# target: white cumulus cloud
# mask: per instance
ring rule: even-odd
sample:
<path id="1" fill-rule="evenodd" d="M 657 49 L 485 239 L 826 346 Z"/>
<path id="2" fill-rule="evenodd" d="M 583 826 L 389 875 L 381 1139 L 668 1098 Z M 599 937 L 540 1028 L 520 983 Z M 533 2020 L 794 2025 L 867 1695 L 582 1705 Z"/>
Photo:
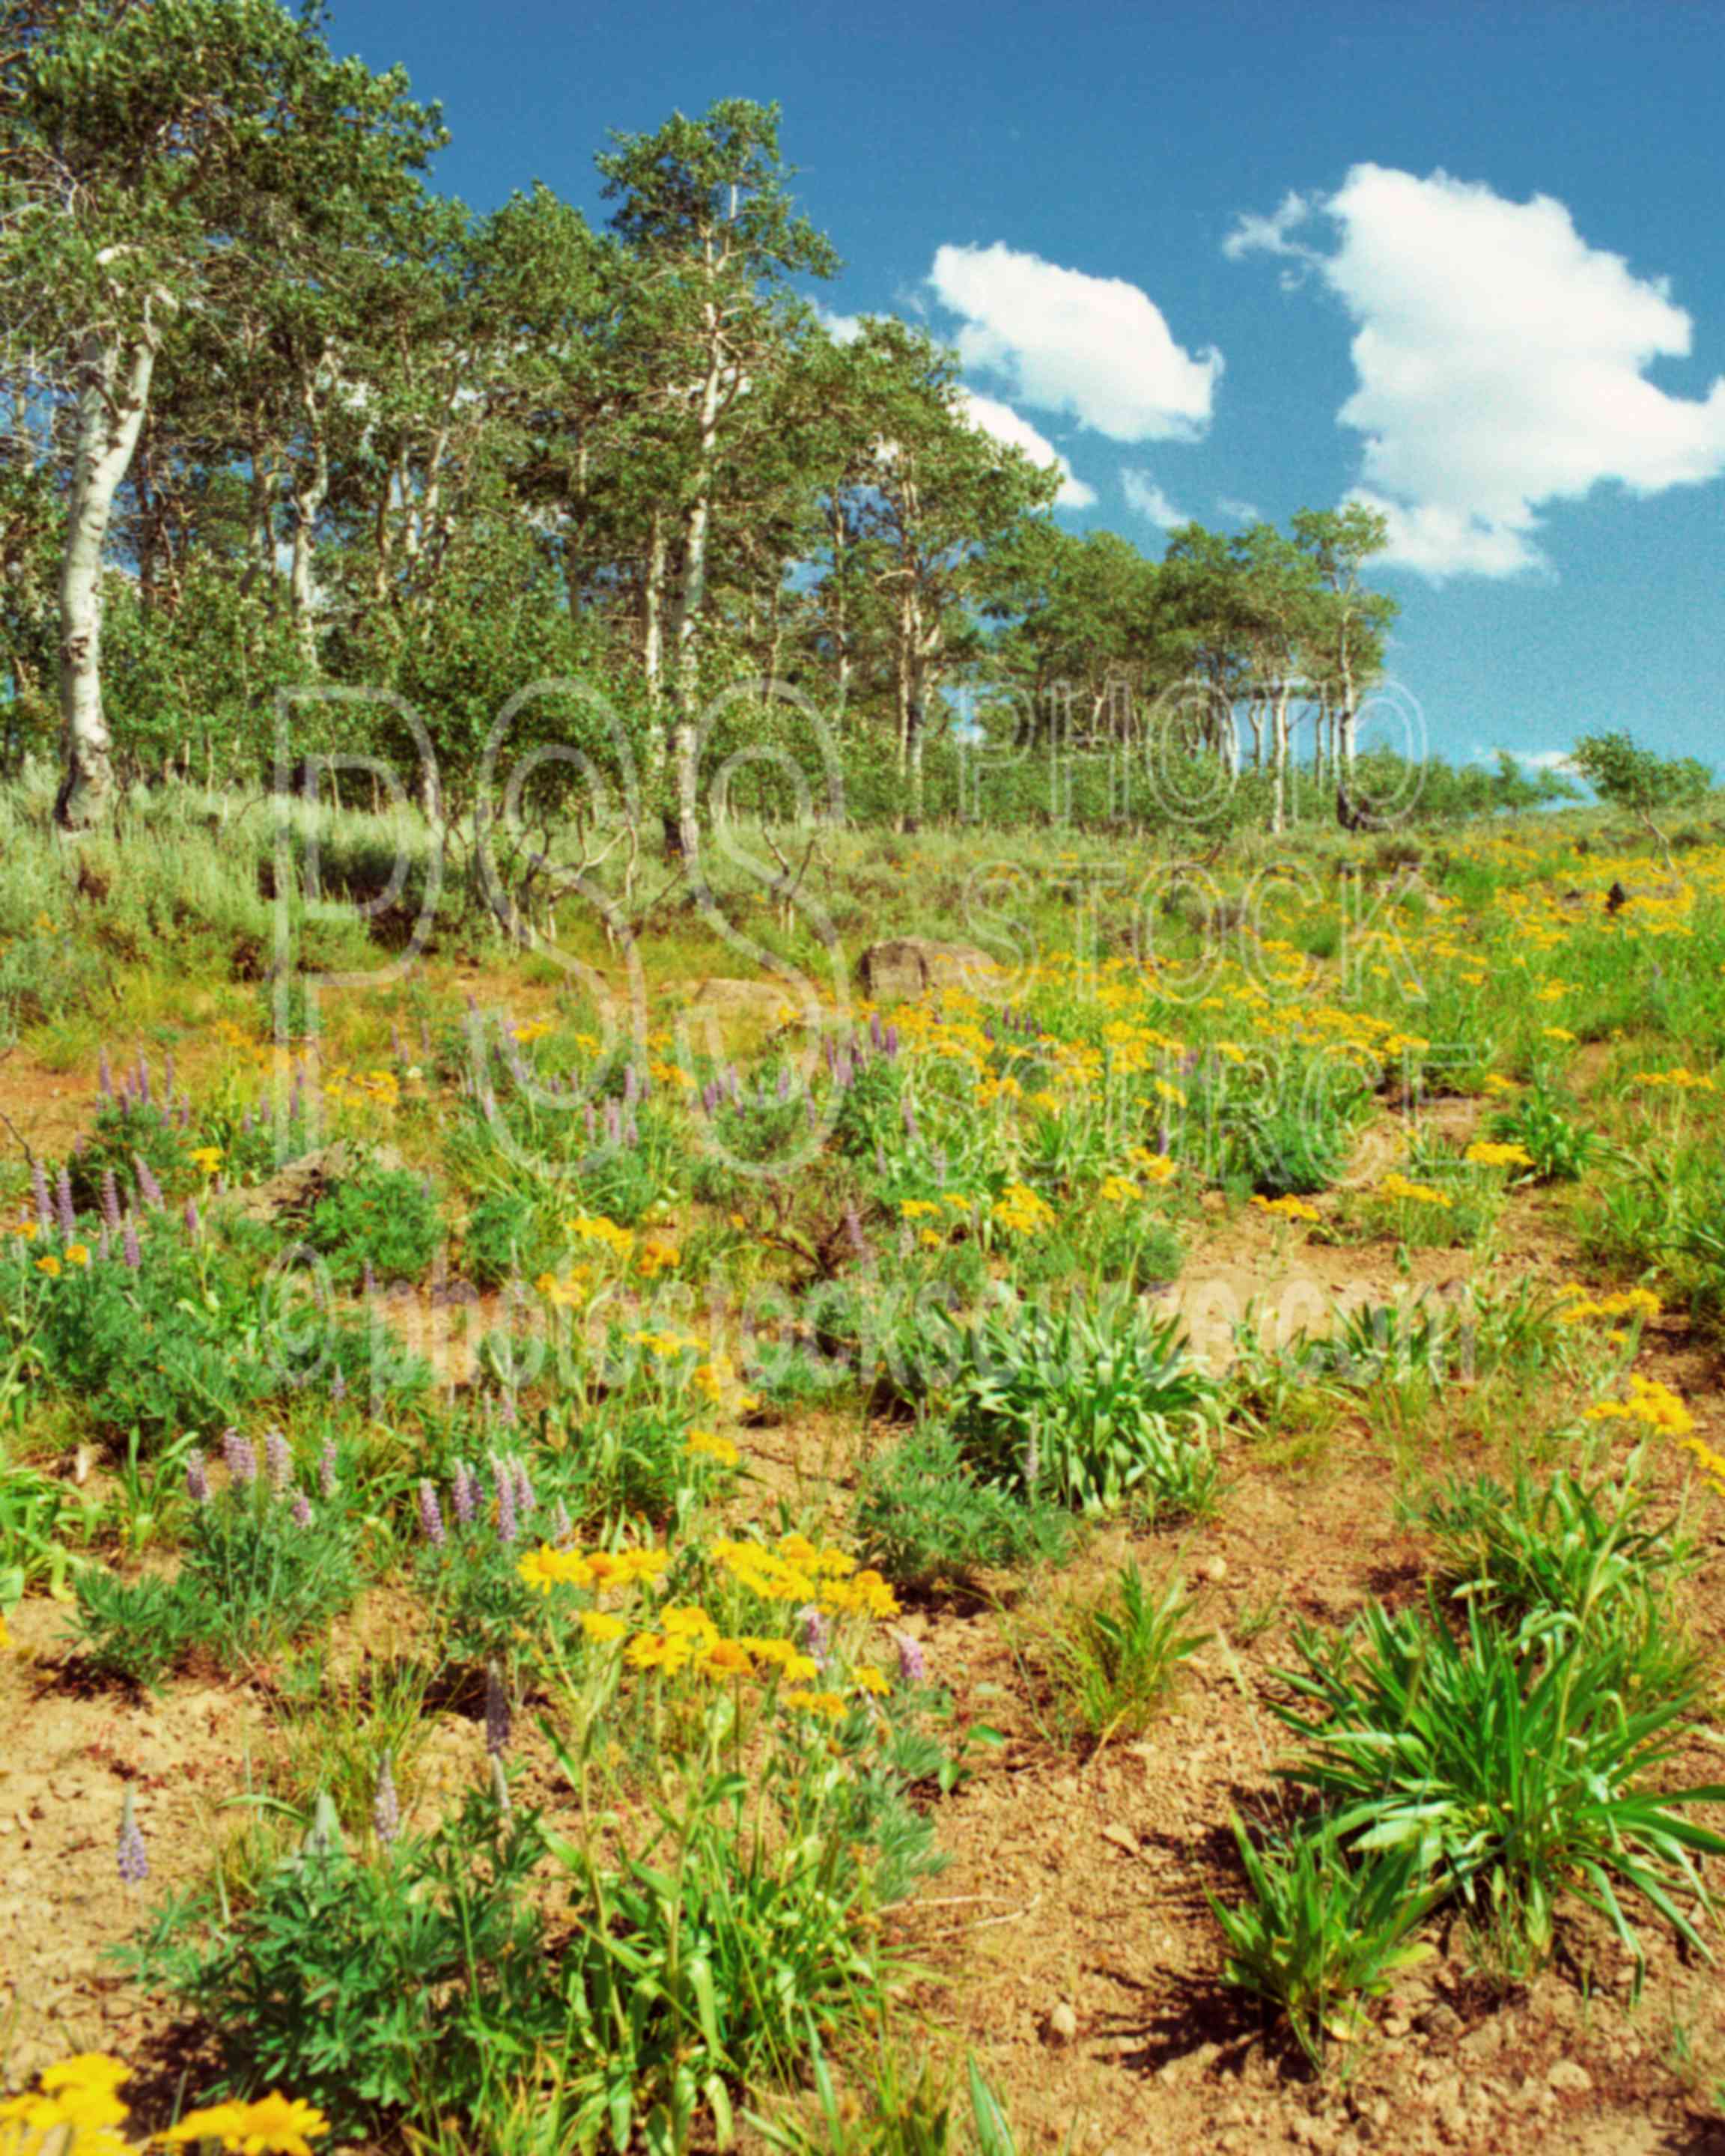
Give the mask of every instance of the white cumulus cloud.
<path id="1" fill-rule="evenodd" d="M 1114 440 L 1194 439 L 1207 430 L 1223 360 L 1213 347 L 1194 356 L 1178 345 L 1161 311 L 1142 290 L 1122 279 L 1094 276 L 998 244 L 988 246 L 942 244 L 936 253 L 928 282 L 940 304 L 962 319 L 956 345 L 966 367 L 998 377 L 1021 402 L 1067 415 Z"/>
<path id="2" fill-rule="evenodd" d="M 1029 421 L 1007 404 L 961 385 L 957 393 L 961 410 L 969 424 L 998 441 L 1023 452 L 1039 468 L 1059 470 L 1062 482 L 1055 499 L 1056 506 L 1075 509 L 1091 507 L 1098 500 L 1094 489 L 1075 475 L 1070 461 Z"/>
<path id="3" fill-rule="evenodd" d="M 1191 521 L 1185 512 L 1176 506 L 1162 487 L 1145 470 L 1123 468 L 1119 475 L 1122 494 L 1131 509 L 1159 528 L 1171 531 Z"/>
<path id="4" fill-rule="evenodd" d="M 1482 184 L 1361 164 L 1328 198 L 1289 197 L 1272 216 L 1241 218 L 1224 247 L 1231 255 L 1271 253 L 1318 275 L 1341 300 L 1356 325 L 1352 350 L 1358 384 L 1337 417 L 1365 439 L 1358 495 L 1389 518 L 1394 560 L 1436 578 L 1460 572 L 1502 578 L 1546 566 L 1538 538 L 1540 508 L 1613 481 L 1639 495 L 1707 480 L 1725 471 L 1725 378 L 1701 399 L 1671 395 L 1646 378 L 1653 362 L 1691 352 L 1692 323 L 1663 280 L 1637 277 L 1621 256 L 1587 244 L 1565 204 L 1547 195 L 1517 203 Z M 1333 245 L 1312 237 L 1322 221 Z"/>

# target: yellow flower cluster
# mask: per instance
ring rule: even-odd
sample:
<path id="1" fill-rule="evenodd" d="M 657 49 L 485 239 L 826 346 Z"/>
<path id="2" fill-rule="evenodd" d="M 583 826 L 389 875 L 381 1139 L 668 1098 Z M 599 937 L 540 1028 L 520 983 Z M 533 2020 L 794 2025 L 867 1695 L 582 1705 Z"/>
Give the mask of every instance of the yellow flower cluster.
<path id="1" fill-rule="evenodd" d="M 1021 1182 L 1010 1182 L 992 1209 L 992 1218 L 1014 1235 L 1033 1235 L 1052 1222 L 1055 1217 L 1053 1209 L 1035 1192 Z"/>
<path id="2" fill-rule="evenodd" d="M 1313 1223 L 1320 1221 L 1322 1216 L 1320 1211 L 1304 1199 L 1290 1194 L 1273 1201 L 1260 1194 L 1254 1194 L 1251 1202 L 1253 1205 L 1270 1214 L 1290 1221 Z"/>
<path id="3" fill-rule="evenodd" d="M 377 1107 L 391 1112 L 400 1105 L 400 1081 L 393 1071 L 380 1068 L 357 1073 L 343 1065 L 335 1065 L 325 1076 L 322 1088 L 325 1100 L 336 1106 Z"/>
<path id="4" fill-rule="evenodd" d="M 1681 1065 L 1665 1072 L 1643 1071 L 1635 1074 L 1633 1082 L 1645 1088 L 1712 1092 L 1717 1091 L 1717 1081 L 1711 1074 L 1697 1074 Z"/>
<path id="5" fill-rule="evenodd" d="M 1693 1417 L 1680 1396 L 1661 1383 L 1632 1373 L 1630 1378 L 1630 1396 L 1626 1400 L 1601 1402 L 1587 1411 L 1589 1420 L 1626 1419 L 1664 1435 L 1679 1438 L 1687 1437 L 1695 1429 Z"/>
<path id="6" fill-rule="evenodd" d="M 1440 1209 L 1452 1209 L 1452 1198 L 1429 1184 L 1412 1181 L 1399 1173 L 1390 1173 L 1384 1178 L 1378 1187 L 1376 1196 L 1386 1200 L 1414 1204 Z"/>
<path id="7" fill-rule="evenodd" d="M 517 1564 L 518 1575 L 529 1588 L 547 1594 L 556 1584 L 598 1590 L 655 1585 L 670 1563 L 669 1551 L 651 1547 L 616 1551 L 598 1549 L 585 1553 L 543 1545 L 524 1554 Z"/>
<path id="8" fill-rule="evenodd" d="M 900 1608 L 892 1590 L 877 1571 L 858 1568 L 855 1557 L 833 1545 L 818 1548 L 804 1537 L 791 1533 L 771 1548 L 747 1541 L 724 1540 L 715 1544 L 712 1555 L 721 1568 L 760 1599 L 771 1602 L 813 1603 L 826 1612 L 884 1620 L 897 1614 Z"/>
<path id="9" fill-rule="evenodd" d="M 127 2156 L 131 2145 L 117 2130 L 131 2112 L 117 2092 L 131 2076 L 123 2061 L 93 2051 L 62 2061 L 42 2071 L 35 2091 L 0 2102 L 0 2156 Z M 163 2147 L 184 2148 L 210 2143 L 239 2156 L 313 2156 L 310 2142 L 329 2133 L 329 2121 L 309 2102 L 274 2092 L 248 2102 L 231 2102 L 193 2111 L 151 2140 Z"/>
<path id="10" fill-rule="evenodd" d="M 1568 1283 L 1558 1291 L 1564 1306 L 1558 1313 L 1558 1322 L 1566 1325 L 1593 1320 L 1615 1320 L 1627 1317 L 1650 1318 L 1661 1315 L 1663 1306 L 1661 1298 L 1648 1289 L 1636 1288 L 1596 1298 L 1579 1284 Z"/>
<path id="11" fill-rule="evenodd" d="M 1498 1168 L 1532 1169 L 1536 1164 L 1531 1154 L 1520 1143 L 1480 1140 L 1468 1145 L 1464 1156 L 1466 1163 L 1474 1166 Z"/>
<path id="12" fill-rule="evenodd" d="M 683 1449 L 685 1455 L 697 1458 L 711 1459 L 721 1466 L 734 1467 L 739 1463 L 741 1455 L 737 1446 L 730 1440 L 703 1430 L 695 1430 L 691 1432 Z"/>

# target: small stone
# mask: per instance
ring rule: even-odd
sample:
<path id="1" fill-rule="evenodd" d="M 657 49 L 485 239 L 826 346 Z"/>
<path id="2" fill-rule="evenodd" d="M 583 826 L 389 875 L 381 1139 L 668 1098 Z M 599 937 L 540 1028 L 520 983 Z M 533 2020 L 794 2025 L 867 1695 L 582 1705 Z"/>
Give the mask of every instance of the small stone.
<path id="1" fill-rule="evenodd" d="M 1050 2045 L 1063 2046 L 1072 2042 L 1077 2035 L 1077 2020 L 1075 2010 L 1068 2002 L 1061 2000 L 1056 2003 L 1048 2015 L 1045 2025 L 1046 2039 Z"/>
<path id="2" fill-rule="evenodd" d="M 1459 2048 L 1471 2057 L 1484 2057 L 1501 2049 L 1504 2041 L 1504 2031 L 1501 2022 L 1494 2019 L 1486 2021 L 1467 2033 L 1461 2040 Z"/>
<path id="3" fill-rule="evenodd" d="M 1546 2075 L 1547 2086 L 1558 2093 L 1585 2094 L 1593 2088 L 1592 2077 L 1586 2069 L 1575 2061 L 1561 2058 L 1552 2065 Z"/>
<path id="4" fill-rule="evenodd" d="M 1125 1826 L 1116 1822 L 1110 1822 L 1101 1829 L 1101 1836 L 1135 1857 L 1139 1854 L 1139 1843 L 1137 1836 Z"/>
<path id="5" fill-rule="evenodd" d="M 1197 1567 L 1198 1576 L 1212 1584 L 1219 1584 L 1226 1578 L 1228 1569 L 1225 1558 L 1219 1554 L 1209 1557 Z"/>

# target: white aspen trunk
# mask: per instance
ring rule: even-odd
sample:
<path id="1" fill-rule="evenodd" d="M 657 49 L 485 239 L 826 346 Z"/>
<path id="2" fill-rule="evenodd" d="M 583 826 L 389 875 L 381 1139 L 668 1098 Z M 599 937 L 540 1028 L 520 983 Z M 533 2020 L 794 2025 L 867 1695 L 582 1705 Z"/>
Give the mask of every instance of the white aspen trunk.
<path id="1" fill-rule="evenodd" d="M 671 743 L 676 800 L 677 848 L 692 875 L 697 875 L 700 854 L 697 704 L 699 691 L 699 633 L 705 598 L 711 510 L 711 495 L 722 375 L 721 338 L 716 304 L 709 300 L 706 306 L 707 360 L 698 411 L 699 448 L 695 483 L 684 521 L 682 564 L 676 627 L 676 662 Z"/>
<path id="2" fill-rule="evenodd" d="M 59 582 L 59 700 L 62 728 L 63 775 L 55 804 L 55 819 L 64 829 L 85 829 L 104 817 L 113 788 L 111 742 L 103 706 L 100 677 L 101 567 L 114 501 L 136 449 L 147 405 L 157 343 L 148 327 L 125 350 L 105 346 L 95 334 L 86 339 L 80 358 L 77 434 L 65 549 Z"/>
<path id="3" fill-rule="evenodd" d="M 316 523 L 330 490 L 330 463 L 315 384 L 306 384 L 301 400 L 313 437 L 313 470 L 308 485 L 293 490 L 295 519 L 290 582 L 290 608 L 301 657 L 315 670 L 317 655 L 312 572 Z"/>
<path id="4" fill-rule="evenodd" d="M 1273 709 L 1273 752 L 1272 833 L 1280 834 L 1286 829 L 1286 799 L 1289 754 L 1288 690 L 1281 687 L 1275 696 Z"/>

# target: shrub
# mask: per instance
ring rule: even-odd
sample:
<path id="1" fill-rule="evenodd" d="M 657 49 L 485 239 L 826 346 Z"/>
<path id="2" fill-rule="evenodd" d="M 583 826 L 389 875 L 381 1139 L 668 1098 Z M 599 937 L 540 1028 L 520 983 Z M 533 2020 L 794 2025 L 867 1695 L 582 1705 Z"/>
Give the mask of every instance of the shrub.
<path id="1" fill-rule="evenodd" d="M 1129 1297 L 1089 1302 L 1075 1296 L 1054 1310 L 996 1302 L 966 1322 L 931 1314 L 953 1353 L 955 1373 L 945 1391 L 950 1424 L 964 1459 L 980 1479 L 1090 1511 L 1110 1510 L 1132 1496 L 1160 1516 L 1203 1517 L 1214 1506 L 1219 1470 L 1204 1433 L 1214 1415 L 1218 1389 L 1186 1353 L 1178 1319 L 1153 1320 Z"/>
<path id="2" fill-rule="evenodd" d="M 1350 1856 L 1334 1831 L 1320 1827 L 1257 1847 L 1237 1818 L 1233 1825 L 1250 1897 L 1231 1907 L 1207 1894 L 1227 1945 L 1223 1979 L 1286 2013 L 1296 2038 L 1314 2063 L 1322 2062 L 1327 2038 L 1356 2035 L 1360 2000 L 1382 1994 L 1399 1971 L 1431 1956 L 1432 1948 L 1411 1936 L 1429 1913 L 1434 1897 L 1420 1892 L 1417 1856 L 1407 1849 Z"/>
<path id="3" fill-rule="evenodd" d="M 435 1199 L 425 1179 L 410 1171 L 371 1168 L 341 1181 L 317 1201 L 305 1231 L 305 1241 L 325 1259 L 333 1284 L 344 1288 L 356 1286 L 368 1273 L 379 1281 L 418 1278 L 430 1267 L 437 1252 L 442 1228 Z"/>
<path id="4" fill-rule="evenodd" d="M 1078 1727 L 1098 1740 L 1141 1734 L 1171 1696 L 1182 1666 L 1210 1636 L 1188 1629 L 1194 1610 L 1177 1567 L 1158 1589 L 1134 1560 L 1128 1558 L 1103 1589 L 1080 1602 L 1053 1623 L 1054 1674 L 1060 1692 Z"/>
<path id="5" fill-rule="evenodd" d="M 1540 1963 L 1552 1952 L 1558 1896 L 1568 1891 L 1602 1914 L 1639 1962 L 1641 1947 L 1620 1898 L 1625 1887 L 1647 1900 L 1703 1955 L 1709 1952 L 1682 1901 L 1712 1908 L 1694 1857 L 1725 1852 L 1725 1838 L 1681 1815 L 1687 1804 L 1725 1801 L 1725 1787 L 1709 1785 L 1658 1794 L 1646 1779 L 1675 1749 L 1675 1729 L 1693 1691 L 1625 1706 L 1624 1649 L 1575 1628 L 1542 1628 L 1533 1639 L 1505 1635 L 1475 1605 L 1459 1637 L 1431 1610 L 1394 1616 L 1374 1605 L 1337 1643 L 1301 1634 L 1306 1669 L 1288 1677 L 1300 1703 L 1277 1710 L 1308 1748 L 1291 1774 L 1331 1808 L 1336 1835 L 1356 1850 L 1404 1851 L 1444 1892 L 1456 1895 Z"/>
<path id="6" fill-rule="evenodd" d="M 1073 1539 L 1069 1516 L 1033 1493 L 978 1480 L 949 1429 L 927 1421 L 890 1450 L 870 1461 L 863 1470 L 854 1517 L 862 1555 L 902 1588 L 925 1588 L 937 1583 L 970 1584 L 979 1572 L 1059 1563 Z"/>

